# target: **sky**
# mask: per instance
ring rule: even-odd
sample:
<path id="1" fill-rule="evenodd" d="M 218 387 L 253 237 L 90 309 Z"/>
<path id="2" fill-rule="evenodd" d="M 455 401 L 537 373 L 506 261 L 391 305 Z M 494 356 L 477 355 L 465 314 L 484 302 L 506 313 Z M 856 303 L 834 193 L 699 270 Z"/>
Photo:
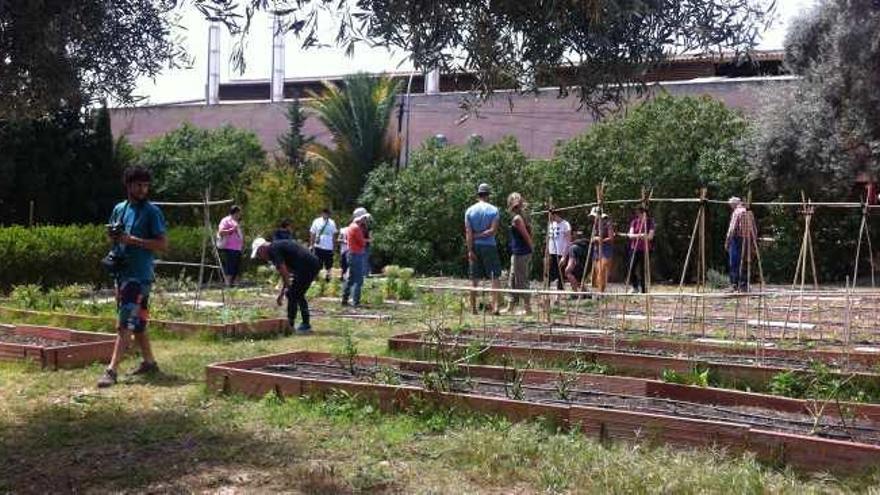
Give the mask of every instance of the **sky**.
<path id="1" fill-rule="evenodd" d="M 167 70 L 155 78 L 141 78 L 135 93 L 146 98 L 141 104 L 155 104 L 204 99 L 207 68 L 208 24 L 196 9 L 191 8 L 182 13 L 180 24 L 184 28 L 175 33 L 180 38 L 192 61 L 191 68 Z M 301 49 L 298 40 L 292 35 L 286 35 L 285 72 L 287 78 L 341 75 L 362 71 L 377 73 L 411 69 L 405 53 L 370 48 L 362 45 L 357 46 L 353 57 L 347 57 L 340 48 L 313 48 L 306 50 Z M 233 70 L 228 58 L 231 51 L 231 37 L 221 27 L 221 83 L 239 79 L 268 79 L 270 75 L 271 55 L 271 23 L 268 15 L 262 14 L 255 19 L 245 53 L 247 67 L 243 75 Z M 777 19 L 769 30 L 763 34 L 757 49 L 773 50 L 782 48 L 786 28 L 790 20 L 803 10 L 812 6 L 814 0 L 776 0 Z"/>

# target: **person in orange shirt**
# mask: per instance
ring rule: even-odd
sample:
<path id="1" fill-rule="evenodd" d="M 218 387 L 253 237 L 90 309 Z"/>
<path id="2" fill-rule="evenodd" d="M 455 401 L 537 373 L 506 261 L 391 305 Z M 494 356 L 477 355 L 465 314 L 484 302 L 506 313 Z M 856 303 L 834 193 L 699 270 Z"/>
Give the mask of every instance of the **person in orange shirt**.
<path id="1" fill-rule="evenodd" d="M 360 303 L 361 291 L 365 275 L 366 263 L 366 239 L 364 234 L 366 225 L 370 218 L 370 214 L 362 209 L 357 209 L 363 211 L 356 211 L 352 222 L 347 229 L 348 261 L 348 278 L 345 283 L 342 296 L 342 305 L 347 307 L 351 296 L 353 306 L 358 307 Z"/>

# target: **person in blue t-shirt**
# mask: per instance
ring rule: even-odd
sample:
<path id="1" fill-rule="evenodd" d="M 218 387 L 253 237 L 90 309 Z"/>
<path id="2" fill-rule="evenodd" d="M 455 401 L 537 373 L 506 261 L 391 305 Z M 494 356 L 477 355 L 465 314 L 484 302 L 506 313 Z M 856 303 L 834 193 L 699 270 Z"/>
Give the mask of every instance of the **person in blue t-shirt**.
<path id="1" fill-rule="evenodd" d="M 499 223 L 499 209 L 488 202 L 490 191 L 488 184 L 483 183 L 478 186 L 477 193 L 477 202 L 468 208 L 465 213 L 465 229 L 470 275 L 473 287 L 477 287 L 481 279 L 491 278 L 491 286 L 495 291 L 492 295 L 493 305 L 492 309 L 493 313 L 498 314 L 500 297 L 498 290 L 500 286 L 501 265 L 497 249 L 495 236 L 497 232 Z M 476 291 L 471 291 L 470 297 L 472 313 L 477 314 L 476 299 Z"/>
<path id="2" fill-rule="evenodd" d="M 112 258 L 119 260 L 110 267 L 115 282 L 118 318 L 116 343 L 110 364 L 98 382 L 99 387 L 109 387 L 116 383 L 118 365 L 124 354 L 132 332 L 141 351 L 143 362 L 130 374 L 135 375 L 155 373 L 159 371 L 146 332 L 148 316 L 148 302 L 151 285 L 154 279 L 154 257 L 156 252 L 165 251 L 168 246 L 164 216 L 159 208 L 147 200 L 152 174 L 140 165 L 127 168 L 123 180 L 127 195 L 127 200 L 117 204 L 113 210 L 108 228 L 108 236 L 113 243 Z"/>

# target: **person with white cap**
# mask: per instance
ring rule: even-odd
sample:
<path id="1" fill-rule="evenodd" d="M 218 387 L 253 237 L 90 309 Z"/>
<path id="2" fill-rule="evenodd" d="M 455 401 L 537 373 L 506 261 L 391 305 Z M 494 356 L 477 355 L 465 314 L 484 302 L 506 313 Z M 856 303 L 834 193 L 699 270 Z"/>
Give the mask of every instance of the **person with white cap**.
<path id="1" fill-rule="evenodd" d="M 729 269 L 729 277 L 731 285 L 731 291 L 742 291 L 747 292 L 749 283 L 747 272 L 749 268 L 742 266 L 750 259 L 752 243 L 757 236 L 757 232 L 752 212 L 748 210 L 740 198 L 734 196 L 727 201 L 732 211 L 730 222 L 725 241 L 725 249 L 728 253 Z"/>
<path id="2" fill-rule="evenodd" d="M 593 261 L 592 280 L 592 284 L 600 293 L 605 291 L 610 273 L 612 258 L 613 260 L 613 243 L 615 235 L 611 218 L 607 213 L 602 212 L 598 206 L 594 206 L 591 210 L 590 215 L 594 220 L 591 240 L 592 244 L 592 257 Z"/>
<path id="3" fill-rule="evenodd" d="M 359 207 L 354 210 L 352 217 L 352 222 L 356 217 L 366 216 L 364 221 L 361 225 L 361 229 L 365 239 L 364 260 L 364 277 L 366 278 L 372 273 L 370 261 L 371 241 L 371 230 L 373 219 L 372 215 L 363 207 Z"/>
<path id="4" fill-rule="evenodd" d="M 311 333 L 310 316 L 307 300 L 305 296 L 312 283 L 319 274 L 321 267 L 320 260 L 305 247 L 292 240 L 281 240 L 270 242 L 260 236 L 252 241 L 251 252 L 251 258 L 271 262 L 279 273 L 282 281 L 282 288 L 275 302 L 280 306 L 283 298 L 287 297 L 287 315 L 290 328 L 294 328 L 297 309 L 301 312 L 302 323 L 295 329 L 300 333 Z"/>
<path id="5" fill-rule="evenodd" d="M 490 278 L 492 287 L 495 291 L 492 296 L 493 302 L 492 312 L 498 315 L 500 296 L 497 291 L 500 287 L 501 266 L 495 238 L 499 224 L 499 209 L 487 201 L 490 195 L 490 188 L 488 184 L 482 182 L 477 189 L 477 202 L 468 208 L 465 213 L 465 231 L 470 275 L 473 287 L 477 287 L 481 279 Z M 471 292 L 470 297 L 471 309 L 473 313 L 477 314 L 476 301 L 476 292 Z"/>
<path id="6" fill-rule="evenodd" d="M 350 296 L 355 307 L 360 306 L 361 291 L 365 275 L 366 265 L 366 239 L 364 234 L 368 220 L 372 217 L 365 208 L 357 208 L 353 213 L 353 221 L 347 228 L 346 242 L 348 249 L 348 277 L 343 287 L 342 306 L 348 306 Z"/>

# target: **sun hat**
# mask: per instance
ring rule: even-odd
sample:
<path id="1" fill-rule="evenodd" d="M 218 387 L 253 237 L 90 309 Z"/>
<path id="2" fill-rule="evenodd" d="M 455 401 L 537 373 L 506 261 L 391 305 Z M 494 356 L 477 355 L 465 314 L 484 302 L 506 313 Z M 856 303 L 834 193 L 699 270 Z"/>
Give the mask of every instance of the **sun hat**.
<path id="1" fill-rule="evenodd" d="M 490 191 L 490 186 L 486 183 L 480 183 L 477 189 L 477 194 L 490 194 L 491 190 Z"/>
<path id="2" fill-rule="evenodd" d="M 257 258 L 257 253 L 259 248 L 271 243 L 262 237 L 258 237 L 252 241 L 251 248 L 251 258 L 253 259 Z"/>
<path id="3" fill-rule="evenodd" d="M 731 205 L 737 205 L 742 203 L 742 199 L 738 197 L 734 196 L 733 196 L 729 198 L 728 203 Z"/>
<path id="4" fill-rule="evenodd" d="M 354 210 L 352 217 L 353 217 L 353 222 L 358 222 L 364 219 L 372 219 L 371 215 L 365 207 L 359 207 Z"/>

